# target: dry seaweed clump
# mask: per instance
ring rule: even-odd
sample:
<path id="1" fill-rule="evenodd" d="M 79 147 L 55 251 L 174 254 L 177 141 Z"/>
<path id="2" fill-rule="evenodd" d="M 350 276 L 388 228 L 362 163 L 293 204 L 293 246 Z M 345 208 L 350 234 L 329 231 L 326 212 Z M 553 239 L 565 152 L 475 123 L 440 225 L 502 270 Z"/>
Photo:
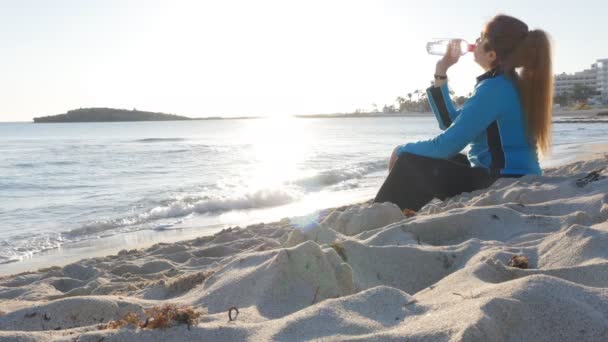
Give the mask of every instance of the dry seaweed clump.
<path id="1" fill-rule="evenodd" d="M 417 213 L 417 212 L 411 209 L 407 208 L 404 208 L 402 212 L 405 217 L 410 218 L 416 215 Z"/>
<path id="2" fill-rule="evenodd" d="M 523 255 L 517 255 L 512 257 L 508 264 L 508 266 L 512 267 L 516 267 L 522 269 L 528 269 L 529 265 L 529 261 L 527 257 Z"/>
<path id="3" fill-rule="evenodd" d="M 189 330 L 192 325 L 197 325 L 202 313 L 191 307 L 178 307 L 173 304 L 166 304 L 162 306 L 155 306 L 144 311 L 145 316 L 145 320 L 141 320 L 139 315 L 133 312 L 127 313 L 122 319 L 111 321 L 104 325 L 99 326 L 99 330 L 112 329 L 118 329 L 131 326 L 143 329 L 163 329 L 182 324 L 187 324 Z"/>
<path id="4" fill-rule="evenodd" d="M 113 320 L 104 325 L 100 326 L 100 330 L 105 329 L 119 329 L 123 327 L 130 326 L 137 327 L 139 326 L 141 322 L 138 315 L 137 314 L 133 312 L 128 312 L 122 319 L 118 320 Z"/>
<path id="5" fill-rule="evenodd" d="M 189 327 L 198 323 L 199 318 L 202 314 L 200 312 L 195 310 L 191 307 L 177 307 L 171 304 L 166 304 L 161 307 L 155 306 L 153 308 L 145 310 L 145 313 L 148 318 L 145 324 L 144 328 L 156 329 L 160 328 L 162 329 L 170 327 L 177 324 L 187 324 Z"/>

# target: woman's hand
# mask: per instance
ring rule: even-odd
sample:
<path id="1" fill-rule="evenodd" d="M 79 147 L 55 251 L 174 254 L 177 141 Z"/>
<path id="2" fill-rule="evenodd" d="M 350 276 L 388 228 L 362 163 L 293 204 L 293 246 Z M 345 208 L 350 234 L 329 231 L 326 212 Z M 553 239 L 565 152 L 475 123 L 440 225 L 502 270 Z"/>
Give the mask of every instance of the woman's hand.
<path id="1" fill-rule="evenodd" d="M 442 75 L 446 74 L 448 69 L 453 65 L 457 63 L 461 55 L 461 49 L 460 44 L 462 40 L 456 39 L 451 41 L 448 45 L 446 53 L 443 58 L 438 61 L 436 65 L 436 74 Z"/>

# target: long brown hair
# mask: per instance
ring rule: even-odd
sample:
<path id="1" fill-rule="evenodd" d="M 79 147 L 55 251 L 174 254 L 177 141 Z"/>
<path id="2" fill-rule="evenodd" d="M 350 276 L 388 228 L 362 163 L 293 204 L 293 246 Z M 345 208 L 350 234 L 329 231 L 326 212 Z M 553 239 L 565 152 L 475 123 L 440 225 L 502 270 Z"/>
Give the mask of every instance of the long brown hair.
<path id="1" fill-rule="evenodd" d="M 549 150 L 551 143 L 551 131 L 553 96 L 553 81 L 551 47 L 550 39 L 547 33 L 541 30 L 528 30 L 528 26 L 518 19 L 505 15 L 497 15 L 486 24 L 484 31 L 486 42 L 483 47 L 487 51 L 495 51 L 497 58 L 494 67 L 501 66 L 504 70 L 506 75 L 512 75 L 516 76 L 523 109 L 526 120 L 528 134 L 532 143 L 536 145 L 541 155 L 545 155 Z M 520 69 L 519 75 L 513 70 Z"/>

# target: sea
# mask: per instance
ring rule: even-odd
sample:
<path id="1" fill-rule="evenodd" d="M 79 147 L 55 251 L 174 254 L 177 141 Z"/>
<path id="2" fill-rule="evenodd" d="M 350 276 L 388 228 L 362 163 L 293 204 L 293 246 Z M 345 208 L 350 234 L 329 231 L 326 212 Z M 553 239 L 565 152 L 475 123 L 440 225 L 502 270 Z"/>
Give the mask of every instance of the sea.
<path id="1" fill-rule="evenodd" d="M 272 222 L 287 218 L 306 224 L 319 210 L 365 201 L 373 198 L 387 174 L 388 157 L 395 146 L 411 141 L 429 138 L 440 132 L 432 115 L 406 117 L 358 118 L 282 118 L 149 122 L 75 123 L 38 124 L 30 123 L 0 123 L 0 267 L 33 259 L 40 255 L 50 255 L 60 261 L 63 252 L 74 246 L 84 246 L 76 257 L 116 251 L 154 243 L 175 241 L 214 233 L 223 228 L 263 222 Z M 584 151 L 586 144 L 608 142 L 608 124 L 571 123 L 554 125 L 554 154 L 540 162 L 544 168 L 568 162 Z"/>

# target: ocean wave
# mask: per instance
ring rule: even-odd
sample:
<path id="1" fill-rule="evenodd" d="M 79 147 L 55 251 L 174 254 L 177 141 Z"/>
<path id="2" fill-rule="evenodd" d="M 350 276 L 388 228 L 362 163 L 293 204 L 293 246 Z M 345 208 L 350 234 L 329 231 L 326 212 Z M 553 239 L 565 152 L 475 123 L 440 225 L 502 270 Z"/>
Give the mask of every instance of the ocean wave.
<path id="1" fill-rule="evenodd" d="M 368 174 L 386 169 L 388 163 L 384 160 L 378 160 L 380 161 L 366 162 L 353 165 L 348 167 L 322 171 L 312 176 L 301 178 L 292 182 L 294 184 L 307 188 L 317 188 L 324 187 L 340 183 L 346 181 L 361 178 Z"/>
<path id="2" fill-rule="evenodd" d="M 13 167 L 20 168 L 31 168 L 42 167 L 51 165 L 52 166 L 58 166 L 75 165 L 79 163 L 72 161 L 48 161 L 50 162 L 32 163 L 34 162 L 26 163 L 17 163 L 12 165 Z"/>
<path id="3" fill-rule="evenodd" d="M 4 181 L 0 178 L 0 189 L 5 190 L 17 190 L 22 191 L 41 190 L 45 191 L 52 190 L 66 190 L 81 189 L 96 188 L 99 186 L 93 185 L 76 184 L 62 185 L 52 185 L 29 183 L 17 182 L 9 180 L 10 181 Z"/>
<path id="4" fill-rule="evenodd" d="M 32 256 L 34 254 L 60 247 L 66 240 L 58 234 L 54 233 L 52 234 L 46 234 L 27 238 L 17 239 L 11 241 L 7 241 L 0 250 L 0 264 L 6 264 L 16 262 Z"/>
<path id="5" fill-rule="evenodd" d="M 50 165 L 57 165 L 61 166 L 66 165 L 76 165 L 77 163 L 78 162 L 70 161 L 51 161 L 53 162 L 48 162 L 45 164 Z"/>
<path id="6" fill-rule="evenodd" d="M 19 168 L 32 168 L 36 167 L 36 164 L 32 163 L 18 163 L 13 165 L 13 166 Z"/>
<path id="7" fill-rule="evenodd" d="M 139 139 L 132 141 L 135 142 L 141 142 L 145 143 L 158 142 L 174 142 L 185 141 L 188 139 L 180 138 L 146 138 L 144 139 Z"/>
<path id="8" fill-rule="evenodd" d="M 191 197 L 184 199 L 176 200 L 154 208 L 146 212 L 132 216 L 114 219 L 96 221 L 64 233 L 63 236 L 70 238 L 87 235 L 98 234 L 110 230 L 127 226 L 132 226 L 144 224 L 165 219 L 179 218 L 194 214 L 217 214 L 233 210 L 261 209 L 283 205 L 290 203 L 296 200 L 301 196 L 298 193 L 282 189 L 265 189 L 239 195 L 234 197 L 218 198 L 202 197 L 196 201 Z"/>
<path id="9" fill-rule="evenodd" d="M 173 150 L 163 151 L 163 153 L 170 154 L 174 154 L 181 153 L 190 152 L 193 150 L 189 149 L 176 149 L 178 150 Z"/>
<path id="10" fill-rule="evenodd" d="M 73 229 L 67 232 L 63 232 L 62 236 L 72 239 L 76 237 L 90 235 L 98 234 L 106 231 L 130 225 L 134 225 L 142 222 L 137 215 L 132 217 L 129 217 L 96 221 L 86 224 L 81 227 Z"/>
<path id="11" fill-rule="evenodd" d="M 180 201 L 171 204 L 167 206 L 157 207 L 148 212 L 146 218 L 155 220 L 164 218 L 181 217 L 194 213 L 201 214 L 223 212 L 233 210 L 240 210 L 264 208 L 277 206 L 287 204 L 297 199 L 298 195 L 288 191 L 280 189 L 271 190 L 265 189 L 230 198 L 208 198 L 192 203 Z"/>

